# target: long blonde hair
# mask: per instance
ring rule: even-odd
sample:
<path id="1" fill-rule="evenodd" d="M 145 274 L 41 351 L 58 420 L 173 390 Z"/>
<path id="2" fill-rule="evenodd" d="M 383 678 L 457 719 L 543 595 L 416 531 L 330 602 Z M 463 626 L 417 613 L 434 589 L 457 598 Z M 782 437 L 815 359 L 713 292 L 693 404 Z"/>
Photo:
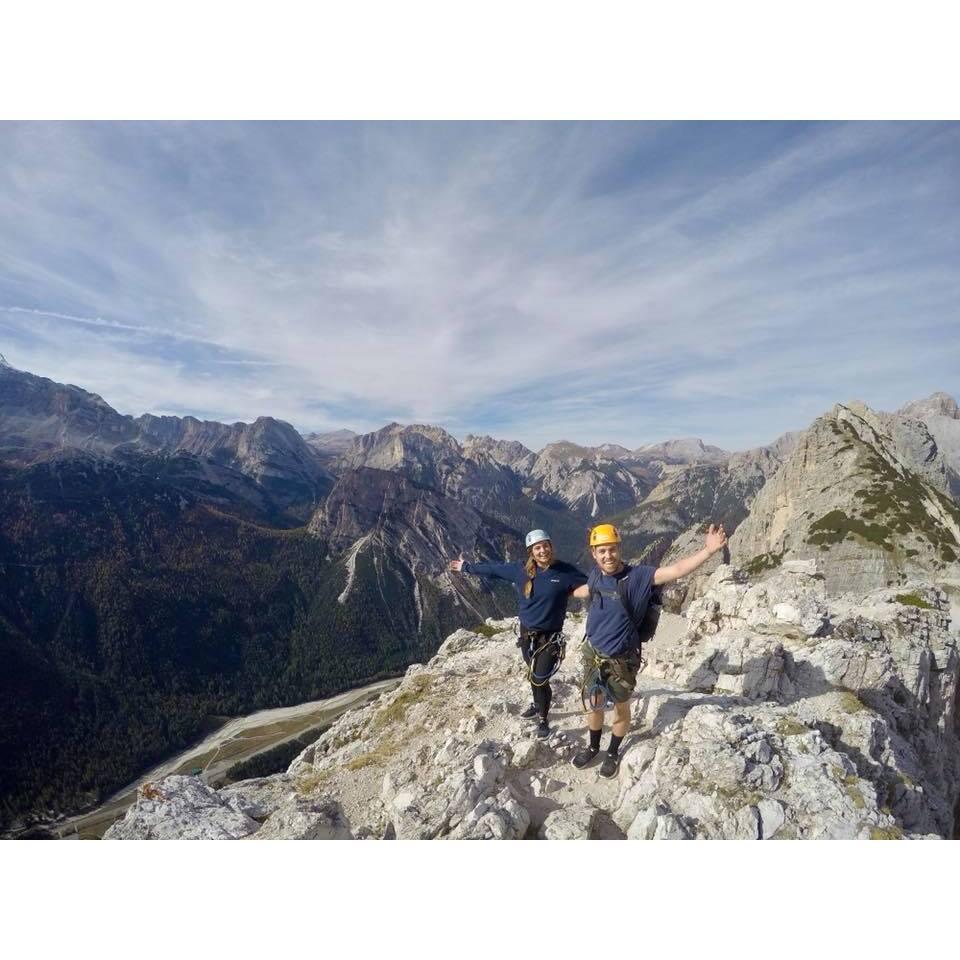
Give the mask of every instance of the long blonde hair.
<path id="1" fill-rule="evenodd" d="M 525 597 L 529 598 L 532 592 L 533 584 L 537 569 L 537 564 L 533 557 L 533 549 L 531 546 L 528 550 L 528 557 L 525 565 L 525 569 L 528 579 L 524 586 L 523 593 Z"/>

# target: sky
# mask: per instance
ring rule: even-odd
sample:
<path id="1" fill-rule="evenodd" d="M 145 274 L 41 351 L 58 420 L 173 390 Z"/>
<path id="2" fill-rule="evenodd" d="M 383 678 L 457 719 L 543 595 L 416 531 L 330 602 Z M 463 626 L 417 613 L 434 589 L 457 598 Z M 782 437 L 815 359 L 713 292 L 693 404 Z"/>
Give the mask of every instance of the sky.
<path id="1" fill-rule="evenodd" d="M 230 422 L 272 415 L 304 431 L 373 430 L 391 421 L 437 423 L 457 437 L 484 432 L 538 449 L 549 442 L 644 444 L 692 435 L 731 451 L 765 444 L 851 398 L 888 411 L 938 390 L 960 396 L 960 123 L 738 123 L 570 122 L 42 123 L 0 122 L 0 351 L 15 367 L 94 391 L 122 413 L 178 414 Z"/>

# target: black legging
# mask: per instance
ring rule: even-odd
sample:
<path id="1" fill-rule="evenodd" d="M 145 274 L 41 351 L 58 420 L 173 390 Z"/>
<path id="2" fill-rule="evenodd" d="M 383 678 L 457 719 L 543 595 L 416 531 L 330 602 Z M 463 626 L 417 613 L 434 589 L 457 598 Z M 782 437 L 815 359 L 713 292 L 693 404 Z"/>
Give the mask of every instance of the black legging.
<path id="1" fill-rule="evenodd" d="M 547 642 L 548 637 L 557 636 L 556 633 L 536 631 L 523 631 L 519 645 L 525 662 L 529 667 L 534 651 L 538 651 L 532 672 L 538 677 L 545 677 L 551 674 L 558 662 L 560 650 L 557 642 Z M 534 702 L 541 718 L 546 719 L 552 699 L 552 690 L 549 682 L 539 681 L 531 684 Z"/>

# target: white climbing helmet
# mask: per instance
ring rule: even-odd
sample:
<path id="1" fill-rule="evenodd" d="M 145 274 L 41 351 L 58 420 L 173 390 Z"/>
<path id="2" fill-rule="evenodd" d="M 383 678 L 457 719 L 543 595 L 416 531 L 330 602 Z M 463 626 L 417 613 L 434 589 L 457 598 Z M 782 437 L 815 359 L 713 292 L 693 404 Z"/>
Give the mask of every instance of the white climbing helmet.
<path id="1" fill-rule="evenodd" d="M 541 529 L 537 529 L 527 533 L 525 540 L 525 545 L 528 549 L 537 543 L 544 541 L 550 541 L 551 538 L 547 532 Z"/>

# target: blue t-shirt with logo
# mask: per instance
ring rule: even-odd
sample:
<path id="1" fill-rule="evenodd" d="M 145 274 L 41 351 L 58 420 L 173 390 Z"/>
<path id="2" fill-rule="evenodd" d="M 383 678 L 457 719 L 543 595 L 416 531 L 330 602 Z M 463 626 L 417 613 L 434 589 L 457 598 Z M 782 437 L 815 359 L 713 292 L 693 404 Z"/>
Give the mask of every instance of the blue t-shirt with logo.
<path id="1" fill-rule="evenodd" d="M 598 652 L 611 657 L 619 657 L 638 648 L 639 638 L 636 630 L 621 603 L 618 591 L 618 581 L 627 577 L 626 595 L 635 620 L 641 623 L 650 600 L 656 568 L 652 566 L 640 565 L 634 567 L 626 566 L 616 575 L 603 575 L 598 568 L 591 578 L 591 584 L 595 589 L 587 616 L 586 635 L 590 643 Z"/>
<path id="2" fill-rule="evenodd" d="M 537 567 L 530 596 L 524 596 L 524 588 L 529 579 L 525 569 L 525 560 L 505 563 L 463 563 L 462 572 L 487 578 L 505 580 L 513 583 L 519 596 L 519 621 L 526 629 L 556 632 L 562 629 L 565 617 L 568 599 L 573 590 L 587 582 L 587 576 L 573 565 L 558 560 L 546 570 Z"/>

